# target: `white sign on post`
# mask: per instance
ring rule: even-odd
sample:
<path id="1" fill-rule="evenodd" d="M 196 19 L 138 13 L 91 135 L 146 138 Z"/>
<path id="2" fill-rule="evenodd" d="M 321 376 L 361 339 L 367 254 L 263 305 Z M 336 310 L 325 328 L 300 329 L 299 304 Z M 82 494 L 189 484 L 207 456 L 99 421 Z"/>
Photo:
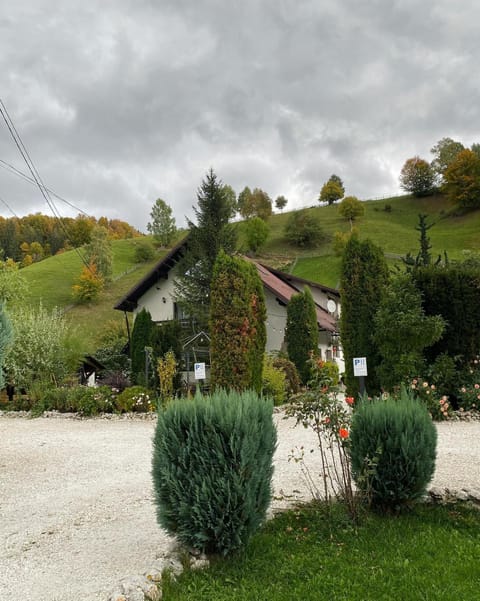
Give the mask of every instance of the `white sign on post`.
<path id="1" fill-rule="evenodd" d="M 194 363 L 194 376 L 196 380 L 205 380 L 206 378 L 206 371 L 205 364 L 206 363 L 203 362 L 199 363 Z"/>
<path id="2" fill-rule="evenodd" d="M 353 358 L 354 376 L 368 376 L 367 369 L 367 361 L 366 357 L 359 357 L 357 358 Z"/>

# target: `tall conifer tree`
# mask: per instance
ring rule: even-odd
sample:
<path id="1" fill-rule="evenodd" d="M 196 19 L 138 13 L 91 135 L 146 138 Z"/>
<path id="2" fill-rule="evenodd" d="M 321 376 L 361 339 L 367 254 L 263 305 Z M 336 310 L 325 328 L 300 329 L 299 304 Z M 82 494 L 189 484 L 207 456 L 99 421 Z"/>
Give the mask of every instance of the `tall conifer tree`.
<path id="1" fill-rule="evenodd" d="M 287 307 L 287 317 L 286 332 L 285 336 L 287 345 L 287 350 L 289 358 L 296 366 L 303 384 L 306 384 L 310 378 L 311 371 L 308 362 L 311 354 L 316 355 L 318 351 L 318 346 L 319 338 L 315 304 L 310 290 L 307 286 L 303 293 L 296 294 L 292 296 Z"/>
<path id="2" fill-rule="evenodd" d="M 216 261 L 213 275 L 210 320 L 211 344 L 211 382 L 214 387 L 232 388 L 237 390 L 254 389 L 260 393 L 262 385 L 262 369 L 266 338 L 266 328 L 265 324 L 266 314 L 265 301 L 262 283 L 254 265 L 238 257 L 230 257 L 221 251 Z"/>
<path id="3" fill-rule="evenodd" d="M 211 283 L 215 261 L 220 251 L 230 254 L 234 251 L 236 239 L 235 233 L 229 221 L 232 212 L 228 197 L 221 182 L 211 168 L 197 192 L 198 208 L 194 208 L 196 223 L 189 221 L 190 232 L 185 255 L 180 265 L 180 275 L 176 283 L 176 297 L 188 315 L 196 321 L 200 329 L 207 328 L 210 301 Z"/>
<path id="4" fill-rule="evenodd" d="M 389 278 L 388 269 L 382 249 L 369 240 L 360 241 L 357 235 L 352 235 L 348 241 L 343 255 L 340 289 L 342 309 L 340 323 L 341 341 L 344 353 L 347 391 L 354 396 L 359 390 L 358 378 L 354 377 L 353 370 L 353 357 L 367 357 L 368 375 L 366 382 L 366 388 L 369 394 L 379 392 L 379 383 L 377 375 L 377 369 L 381 360 L 377 345 L 373 342 L 372 329 L 372 319 L 376 312 Z"/>

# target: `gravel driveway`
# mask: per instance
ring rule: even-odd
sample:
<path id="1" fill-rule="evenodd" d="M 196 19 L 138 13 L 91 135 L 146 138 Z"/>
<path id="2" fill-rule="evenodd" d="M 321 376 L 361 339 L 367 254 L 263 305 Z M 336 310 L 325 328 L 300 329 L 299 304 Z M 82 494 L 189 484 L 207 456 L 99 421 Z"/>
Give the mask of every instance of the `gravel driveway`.
<path id="1" fill-rule="evenodd" d="M 29 419 L 2 416 L 0 422 L 0 600 L 8 601 L 105 601 L 109 593 L 122 577 L 143 573 L 168 551 L 172 541 L 157 525 L 152 499 L 150 468 L 154 421 L 134 419 L 68 419 L 64 417 Z M 480 489 L 480 422 L 456 422 L 438 424 L 439 437 L 437 467 L 433 484 L 440 487 Z M 276 414 L 279 435 L 274 482 L 275 496 L 308 499 L 308 491 L 302 481 L 299 465 L 287 460 L 293 447 L 304 445 L 307 450 L 315 443 L 309 432 Z M 311 469 L 314 474 L 319 453 L 307 454 Z M 286 502 L 279 499 L 274 502 L 274 507 L 281 507 Z"/>

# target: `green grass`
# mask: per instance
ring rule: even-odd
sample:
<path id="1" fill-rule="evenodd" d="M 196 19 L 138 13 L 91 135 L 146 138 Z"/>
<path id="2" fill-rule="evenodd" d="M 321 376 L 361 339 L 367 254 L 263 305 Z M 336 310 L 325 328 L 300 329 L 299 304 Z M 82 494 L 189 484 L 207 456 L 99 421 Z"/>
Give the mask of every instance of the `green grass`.
<path id="1" fill-rule="evenodd" d="M 81 255 L 83 256 L 83 250 L 81 247 L 78 251 L 74 250 L 63 253 L 33 264 L 20 272 L 27 281 L 28 285 L 28 301 L 32 303 L 42 302 L 48 308 L 53 308 L 54 306 L 63 307 L 72 303 L 72 286 L 79 275 L 83 266 Z M 138 238 L 133 239 L 119 240 L 112 241 L 113 259 L 113 279 L 119 278 L 128 271 L 135 267 L 134 251 Z"/>
<path id="2" fill-rule="evenodd" d="M 415 198 L 411 196 L 404 196 L 364 202 L 365 215 L 355 223 L 361 238 L 369 238 L 382 247 L 393 264 L 393 255 L 404 255 L 409 252 L 416 256 L 419 246 L 418 240 L 419 234 L 415 229 L 418 222 L 418 214 L 424 213 L 429 216 L 428 222 L 435 225 L 427 232 L 433 246 L 431 251 L 434 258 L 446 251 L 451 259 L 461 259 L 465 250 L 480 252 L 480 210 L 459 217 L 449 216 L 453 205 L 443 196 L 435 196 L 423 198 Z M 325 207 L 315 207 L 308 209 L 318 216 L 323 230 L 326 234 L 324 242 L 315 249 L 297 249 L 288 244 L 283 235 L 283 229 L 289 217 L 288 213 L 274 215 L 270 221 L 271 235 L 260 256 L 265 262 L 281 260 L 291 268 L 293 274 L 331 286 L 337 286 L 340 274 L 340 260 L 333 254 L 332 241 L 335 231 L 349 232 L 350 224 L 341 218 L 338 212 L 338 204 Z M 385 205 L 390 205 L 392 211 L 385 211 Z"/>
<path id="3" fill-rule="evenodd" d="M 208 569 L 201 571 L 185 571 L 176 582 L 166 581 L 162 589 L 164 601 L 315 601 L 321 600 L 384 601 L 472 601 L 479 599 L 480 571 L 478 560 L 480 556 L 480 511 L 462 506 L 447 507 L 422 505 L 412 512 L 397 517 L 382 515 L 369 515 L 356 528 L 343 516 L 340 506 L 332 517 L 323 509 L 308 507 L 281 514 L 271 521 L 254 537 L 244 551 L 228 559 L 216 559 Z"/>
<path id="4" fill-rule="evenodd" d="M 87 352 L 94 352 L 100 334 L 104 323 L 111 320 L 124 321 L 124 314 L 113 309 L 120 298 L 144 276 L 166 251 L 159 251 L 151 262 L 139 264 L 135 263 L 135 247 L 138 238 L 112 241 L 113 259 L 113 282 L 107 286 L 98 302 L 87 305 L 72 305 L 72 287 L 83 266 L 81 259 L 76 251 L 69 251 L 34 264 L 21 271 L 22 276 L 26 279 L 28 286 L 27 302 L 35 305 L 40 302 L 50 310 L 55 306 L 66 310 L 66 319 L 76 329 L 81 347 Z"/>
<path id="5" fill-rule="evenodd" d="M 433 247 L 431 252 L 434 256 L 446 250 L 451 259 L 461 258 L 464 250 L 480 252 L 480 210 L 458 217 L 450 216 L 452 205 L 444 196 L 436 196 L 419 199 L 408 196 L 365 202 L 365 215 L 356 223 L 361 238 L 369 237 L 383 248 L 392 264 L 396 261 L 391 257 L 409 252 L 416 256 L 418 249 L 418 233 L 415 229 L 419 213 L 427 213 L 430 222 L 436 224 L 428 232 Z M 315 249 L 298 249 L 287 243 L 282 234 L 290 213 L 274 214 L 269 221 L 271 231 L 269 240 L 258 259 L 303 278 L 312 280 L 333 287 L 338 287 L 341 260 L 333 254 L 332 239 L 336 231 L 349 231 L 351 225 L 339 216 L 337 204 L 325 207 L 315 207 L 308 209 L 317 215 L 326 235 L 323 243 Z M 139 280 L 161 255 L 147 265 L 135 266 L 134 252 L 137 239 L 113 241 L 114 265 L 114 281 L 104 293 L 99 303 L 84 307 L 75 307 L 68 312 L 68 319 L 77 324 L 90 349 L 93 345 L 93 341 L 105 322 L 111 319 L 123 319 L 123 314 L 113 310 L 113 305 Z M 29 286 L 27 301 L 36 305 L 40 300 L 48 309 L 57 306 L 64 309 L 72 304 L 72 285 L 82 269 L 81 259 L 74 250 L 34 264 L 21 271 Z M 384 211 L 386 204 L 391 206 L 391 212 Z M 180 238 L 186 232 L 179 232 Z"/>

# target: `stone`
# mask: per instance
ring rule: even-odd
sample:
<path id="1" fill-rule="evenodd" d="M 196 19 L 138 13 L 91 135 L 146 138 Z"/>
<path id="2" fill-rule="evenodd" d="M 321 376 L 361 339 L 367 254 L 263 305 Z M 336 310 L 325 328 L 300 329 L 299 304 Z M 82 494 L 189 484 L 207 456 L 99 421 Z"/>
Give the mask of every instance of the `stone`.
<path id="1" fill-rule="evenodd" d="M 469 500 L 469 493 L 465 489 L 461 489 L 463 490 L 457 491 L 455 496 L 457 501 L 461 501 L 464 502 Z"/>
<path id="2" fill-rule="evenodd" d="M 480 504 L 480 489 L 470 489 L 468 492 L 469 500 L 473 501 L 472 502 Z"/>

